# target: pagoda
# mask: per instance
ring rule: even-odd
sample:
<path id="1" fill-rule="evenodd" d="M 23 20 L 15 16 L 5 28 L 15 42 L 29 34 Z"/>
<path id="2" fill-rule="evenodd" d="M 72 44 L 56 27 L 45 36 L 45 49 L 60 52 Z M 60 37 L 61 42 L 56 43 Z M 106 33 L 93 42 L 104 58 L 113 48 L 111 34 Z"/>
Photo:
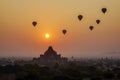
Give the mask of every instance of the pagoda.
<path id="1" fill-rule="evenodd" d="M 48 49 L 43 53 L 45 54 L 41 54 L 40 57 L 32 59 L 35 61 L 35 62 L 43 65 L 53 65 L 57 63 L 58 64 L 63 64 L 67 63 L 68 59 L 66 57 L 62 57 L 59 53 L 58 55 L 57 52 L 51 47 L 53 46 L 49 46 Z"/>

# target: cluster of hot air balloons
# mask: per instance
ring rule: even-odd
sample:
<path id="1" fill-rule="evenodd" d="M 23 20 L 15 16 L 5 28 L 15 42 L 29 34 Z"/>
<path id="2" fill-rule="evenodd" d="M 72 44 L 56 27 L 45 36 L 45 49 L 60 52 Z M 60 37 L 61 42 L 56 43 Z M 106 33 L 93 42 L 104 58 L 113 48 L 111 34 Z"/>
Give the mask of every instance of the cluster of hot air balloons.
<path id="1" fill-rule="evenodd" d="M 105 14 L 107 12 L 107 8 L 102 8 L 101 11 Z M 78 15 L 78 19 L 81 21 L 83 19 L 83 15 Z M 37 25 L 37 21 L 33 21 L 32 24 L 34 27 Z M 67 31 L 66 29 L 63 29 L 62 32 L 64 35 L 68 32 Z M 94 28 L 95 27 L 91 25 L 90 27 L 89 25 L 89 29 L 92 31 Z M 101 20 L 99 19 L 97 19 L 96 22 L 98 24 L 100 24 Z"/>
<path id="2" fill-rule="evenodd" d="M 107 8 L 102 8 L 101 11 L 105 14 L 107 12 Z M 78 15 L 78 19 L 81 21 L 83 19 L 83 15 Z M 94 26 L 89 26 L 89 29 L 92 31 L 94 28 Z M 96 22 L 98 24 L 102 21 L 99 19 L 97 19 Z"/>
<path id="3" fill-rule="evenodd" d="M 37 24 L 37 21 L 33 21 L 32 24 L 35 28 Z M 63 29 L 62 32 L 64 35 L 68 32 L 67 31 L 66 29 Z"/>

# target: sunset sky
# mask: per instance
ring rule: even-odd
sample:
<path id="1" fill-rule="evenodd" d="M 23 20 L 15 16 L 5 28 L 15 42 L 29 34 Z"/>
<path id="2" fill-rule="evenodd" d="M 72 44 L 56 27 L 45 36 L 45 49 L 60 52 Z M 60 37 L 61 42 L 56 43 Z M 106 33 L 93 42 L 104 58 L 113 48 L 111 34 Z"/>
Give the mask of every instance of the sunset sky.
<path id="1" fill-rule="evenodd" d="M 43 53 L 47 50 L 48 46 L 53 46 L 54 49 L 59 53 L 64 56 L 71 57 L 71 56 L 80 57 L 95 57 L 116 56 L 120 57 L 120 0 L 0 0 L 0 56 L 28 56 L 26 57 L 33 56 L 38 56 Z M 109 10 L 104 14 L 101 12 L 101 8 L 102 8 L 105 7 Z M 96 24 L 95 20 L 100 18 L 101 22 L 100 25 Z M 92 31 L 88 30 L 90 25 L 94 25 L 94 30 Z M 62 29 L 67 29 L 67 31 L 66 35 L 62 35 Z M 83 15 L 83 18 L 80 22 L 78 19 L 78 15 Z M 37 21 L 37 26 L 33 27 L 32 23 L 33 21 Z M 50 38 L 45 38 L 45 37 L 46 32 L 50 34 Z"/>

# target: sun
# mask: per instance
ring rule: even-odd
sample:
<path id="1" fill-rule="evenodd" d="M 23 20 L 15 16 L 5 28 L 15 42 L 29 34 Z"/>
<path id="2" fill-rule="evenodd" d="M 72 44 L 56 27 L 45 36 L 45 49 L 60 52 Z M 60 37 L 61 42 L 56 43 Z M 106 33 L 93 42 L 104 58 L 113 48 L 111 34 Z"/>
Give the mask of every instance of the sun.
<path id="1" fill-rule="evenodd" d="M 46 39 L 50 38 L 50 34 L 46 33 L 45 36 Z"/>

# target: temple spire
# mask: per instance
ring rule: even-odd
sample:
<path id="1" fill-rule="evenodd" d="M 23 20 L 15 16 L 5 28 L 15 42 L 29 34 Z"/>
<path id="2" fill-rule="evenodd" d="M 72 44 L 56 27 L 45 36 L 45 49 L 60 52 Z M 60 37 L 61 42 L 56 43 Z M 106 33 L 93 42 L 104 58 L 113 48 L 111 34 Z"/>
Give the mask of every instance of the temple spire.
<path id="1" fill-rule="evenodd" d="M 53 51 L 53 49 L 51 45 L 50 47 L 49 45 L 48 50 Z"/>

